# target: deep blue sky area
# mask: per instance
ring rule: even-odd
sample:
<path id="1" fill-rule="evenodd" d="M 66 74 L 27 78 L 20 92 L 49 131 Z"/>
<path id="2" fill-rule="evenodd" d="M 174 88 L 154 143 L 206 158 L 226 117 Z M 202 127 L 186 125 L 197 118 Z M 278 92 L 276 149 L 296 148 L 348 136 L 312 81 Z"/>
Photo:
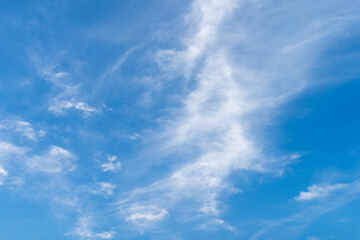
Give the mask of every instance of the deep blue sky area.
<path id="1" fill-rule="evenodd" d="M 360 3 L 350 0 L 309 1 L 172 0 L 72 1 L 13 0 L 0 3 L 0 240 L 100 240 L 104 239 L 125 240 L 129 239 L 154 240 L 274 240 L 360 240 L 360 177 L 360 93 Z"/>

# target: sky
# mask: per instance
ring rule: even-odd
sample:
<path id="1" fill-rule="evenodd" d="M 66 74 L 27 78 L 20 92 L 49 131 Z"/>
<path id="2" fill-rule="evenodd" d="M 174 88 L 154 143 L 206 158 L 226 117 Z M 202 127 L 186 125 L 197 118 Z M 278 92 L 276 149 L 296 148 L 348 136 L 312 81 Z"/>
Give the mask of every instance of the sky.
<path id="1" fill-rule="evenodd" d="M 103 239 L 180 240 L 274 240 L 348 240 L 360 239 L 360 66 L 360 2 L 352 0 L 311 1 L 307 0 L 85 0 L 81 1 L 57 0 L 2 0 L 0 7 L 0 240 L 99 240 Z"/>

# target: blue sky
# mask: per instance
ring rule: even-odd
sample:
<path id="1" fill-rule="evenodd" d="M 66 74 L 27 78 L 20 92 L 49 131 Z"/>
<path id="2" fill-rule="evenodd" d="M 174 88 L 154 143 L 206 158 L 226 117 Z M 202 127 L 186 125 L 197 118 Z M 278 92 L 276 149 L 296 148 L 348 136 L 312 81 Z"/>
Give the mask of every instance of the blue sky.
<path id="1" fill-rule="evenodd" d="M 359 175 L 360 137 L 360 67 L 360 3 L 352 0 L 303 1 L 271 0 L 203 0 L 43 1 L 4 0 L 0 4 L 0 240 L 121 239 L 177 240 L 246 239 L 253 240 L 290 239 L 322 240 L 331 239 L 360 239 L 360 179 Z"/>

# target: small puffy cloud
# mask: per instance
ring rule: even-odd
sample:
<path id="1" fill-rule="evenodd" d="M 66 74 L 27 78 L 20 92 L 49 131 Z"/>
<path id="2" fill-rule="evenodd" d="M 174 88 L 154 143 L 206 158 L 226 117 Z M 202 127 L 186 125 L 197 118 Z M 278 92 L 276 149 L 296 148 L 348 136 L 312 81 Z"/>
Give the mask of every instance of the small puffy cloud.
<path id="1" fill-rule="evenodd" d="M 73 154 L 66 150 L 57 146 L 50 146 L 49 151 L 42 155 L 35 156 L 27 160 L 28 170 L 32 172 L 37 172 L 56 173 L 65 172 L 74 170 L 76 166 L 74 163 L 75 157 Z"/>
<path id="2" fill-rule="evenodd" d="M 296 198 L 295 196 L 295 200 L 300 201 L 306 201 L 310 200 L 319 199 L 326 197 L 331 193 L 345 188 L 348 187 L 348 184 L 336 184 L 334 185 L 313 185 L 309 187 L 308 187 L 306 192 L 300 192 L 300 193 Z"/>
<path id="3" fill-rule="evenodd" d="M 50 105 L 48 109 L 56 114 L 64 114 L 66 110 L 70 109 L 74 109 L 83 112 L 84 116 L 89 116 L 93 113 L 97 112 L 98 111 L 94 108 L 90 106 L 85 102 L 77 101 L 74 99 L 66 100 L 55 98 L 50 101 Z"/>
<path id="4" fill-rule="evenodd" d="M 103 163 L 101 165 L 102 170 L 103 168 L 103 172 L 114 171 L 120 170 L 122 165 L 120 161 L 116 161 L 117 159 L 117 157 L 115 156 L 109 156 L 107 157 L 108 161 L 109 162 Z"/>

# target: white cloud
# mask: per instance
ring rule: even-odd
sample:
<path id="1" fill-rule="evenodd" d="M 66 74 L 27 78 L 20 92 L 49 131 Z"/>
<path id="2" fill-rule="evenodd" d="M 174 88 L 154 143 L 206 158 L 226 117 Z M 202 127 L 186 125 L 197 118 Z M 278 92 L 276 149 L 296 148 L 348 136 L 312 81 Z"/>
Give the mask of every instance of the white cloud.
<path id="1" fill-rule="evenodd" d="M 47 152 L 41 155 L 31 155 L 28 149 L 24 147 L 20 147 L 7 142 L 0 142 L 0 163 L 5 164 L 10 164 L 16 166 L 21 163 L 21 167 L 16 167 L 19 169 L 18 174 L 23 174 L 25 178 L 26 173 L 21 171 L 24 170 L 31 173 L 45 172 L 43 173 L 65 173 L 71 171 L 73 171 L 76 167 L 75 161 L 76 157 L 69 151 L 57 146 L 50 146 Z"/>
<path id="2" fill-rule="evenodd" d="M 131 53 L 135 51 L 136 49 L 140 47 L 140 45 L 138 46 L 136 46 L 128 50 L 117 59 L 115 63 L 108 68 L 102 75 L 99 80 L 96 86 L 96 87 L 100 87 L 104 80 L 110 77 L 120 69 Z"/>
<path id="3" fill-rule="evenodd" d="M 83 216 L 78 219 L 76 226 L 75 226 L 70 232 L 65 235 L 70 236 L 75 236 L 81 239 L 111 239 L 115 237 L 115 232 L 113 231 L 107 231 L 98 233 L 94 233 L 92 229 L 93 225 L 94 227 L 94 222 L 92 217 L 90 216 Z"/>
<path id="4" fill-rule="evenodd" d="M 22 133 L 22 135 L 30 139 L 31 140 L 36 140 L 40 137 L 42 137 L 46 135 L 46 133 L 44 130 L 40 130 L 36 132 L 32 127 L 30 123 L 22 121 L 17 121 L 17 125 L 15 130 L 21 133 Z"/>
<path id="5" fill-rule="evenodd" d="M 75 156 L 65 149 L 55 146 L 50 146 L 46 152 L 38 155 L 31 153 L 34 149 L 29 148 L 19 147 L 7 142 L 0 142 L 0 182 L 6 184 L 7 188 L 11 190 L 15 190 L 25 198 L 45 200 L 48 204 L 56 209 L 55 214 L 63 214 L 62 210 L 66 209 L 74 211 L 80 210 L 82 202 L 79 198 L 78 187 L 68 179 L 67 174 L 75 168 Z"/>
<path id="6" fill-rule="evenodd" d="M 37 141 L 39 137 L 42 137 L 46 135 L 46 132 L 43 130 L 35 131 L 30 123 L 25 121 L 19 120 L 6 120 L 4 121 L 3 121 L 0 127 L 0 129 L 7 130 L 11 130 L 19 133 L 23 136 L 26 137 L 31 140 L 36 141 Z"/>
<path id="7" fill-rule="evenodd" d="M 295 200 L 300 201 L 305 201 L 317 199 L 321 199 L 326 197 L 330 195 L 331 193 L 336 191 L 341 190 L 348 187 L 348 184 L 336 184 L 334 185 L 313 185 L 308 187 L 306 192 L 300 192 L 299 196 L 295 197 Z"/>
<path id="8" fill-rule="evenodd" d="M 336 29 L 336 24 L 319 25 L 315 14 L 304 15 L 296 12 L 309 8 L 300 7 L 296 4 L 288 3 L 285 14 L 281 6 L 263 10 L 257 6 L 260 1 L 220 0 L 194 0 L 191 12 L 186 17 L 189 28 L 181 41 L 183 48 L 158 51 L 157 60 L 164 70 L 174 74 L 183 74 L 187 81 L 191 81 L 182 95 L 182 108 L 172 111 L 165 127 L 160 130 L 159 136 L 154 142 L 159 143 L 161 150 L 165 149 L 165 157 L 174 153 L 180 158 L 176 165 L 169 167 L 168 174 L 146 187 L 139 188 L 129 193 L 129 197 L 119 203 L 126 220 L 139 225 L 146 225 L 160 221 L 181 206 L 180 201 L 186 201 L 188 208 L 184 211 L 191 211 L 198 215 L 215 216 L 212 224 L 225 225 L 217 216 L 221 213 L 221 197 L 227 193 L 240 192 L 227 179 L 235 170 L 272 171 L 277 162 L 265 157 L 260 142 L 252 134 L 254 129 L 261 128 L 264 121 L 268 119 L 267 113 L 297 93 L 301 92 L 311 81 L 307 80 L 306 68 L 321 47 L 315 44 Z M 86 117 L 98 111 L 94 107 L 88 105 L 78 93 L 78 86 L 72 86 L 64 81 L 70 74 L 50 68 L 42 68 L 41 75 L 60 89 L 61 93 L 50 100 L 49 110 L 61 115 L 70 109 L 81 111 Z M 54 173 L 71 171 L 74 167 L 74 156 L 66 150 L 53 146 L 47 153 L 31 157 L 27 163 L 31 172 L 41 172 Z M 113 232 L 94 233 L 89 226 L 89 221 L 85 217 L 72 232 L 81 238 L 113 238 Z M 121 162 L 112 157 L 100 165 L 104 172 L 120 170 Z M 113 195 L 113 186 L 103 182 L 98 191 L 107 195 Z M 126 55 L 104 74 L 105 78 L 119 69 L 126 57 Z M 295 25 L 288 16 L 298 16 L 303 16 L 303 25 Z M 31 138 L 35 135 L 23 124 L 22 128 L 25 137 Z M 239 19 L 231 19 L 232 14 L 240 9 Z M 180 154 L 188 150 L 196 154 Z M 274 22 L 287 24 L 273 26 Z M 312 194 L 310 188 L 307 197 Z M 251 16 L 246 15 L 251 11 Z"/>
<path id="9" fill-rule="evenodd" d="M 220 51 L 207 57 L 201 72 L 197 77 L 198 87 L 185 97 L 184 106 L 180 117 L 172 122 L 164 134 L 168 136 L 164 145 L 169 149 L 181 149 L 187 146 L 206 147 L 206 151 L 200 156 L 174 172 L 168 178 L 158 181 L 143 191 L 157 192 L 159 197 L 155 200 L 168 206 L 167 200 L 172 202 L 190 198 L 197 202 L 196 210 L 206 214 L 215 215 L 219 214 L 218 205 L 218 193 L 226 189 L 231 191 L 235 190 L 223 180 L 230 174 L 231 169 L 259 169 L 260 167 L 254 159 L 260 156 L 251 142 L 246 137 L 242 127 L 237 121 L 241 114 L 253 108 L 252 104 L 245 104 L 244 93 L 236 81 L 233 69 L 225 54 Z M 224 19 L 232 11 L 235 1 L 217 1 L 193 1 L 193 12 L 187 17 L 196 21 L 195 33 L 184 40 L 185 44 L 185 50 L 173 52 L 160 51 L 158 57 L 163 58 L 163 54 L 167 54 L 166 59 L 172 66 L 186 64 L 184 75 L 189 76 L 195 62 L 208 51 L 207 47 L 218 38 L 217 30 Z M 164 64 L 161 60 L 159 64 Z"/>
<path id="10" fill-rule="evenodd" d="M 101 164 L 101 168 L 102 167 L 104 172 L 111 171 L 115 171 L 120 169 L 121 167 L 121 162 L 115 162 L 117 163 L 109 162 L 107 163 L 105 163 Z"/>
<path id="11" fill-rule="evenodd" d="M 79 102 L 75 104 L 74 107 L 75 109 L 83 111 L 87 113 L 96 112 L 96 109 L 92 107 L 90 107 L 87 103 L 81 102 Z"/>
<path id="12" fill-rule="evenodd" d="M 25 148 L 23 148 L 19 147 L 7 142 L 1 141 L 0 142 L 0 161 L 4 160 L 5 161 L 7 156 L 8 156 L 11 154 L 21 155 L 25 153 Z"/>
<path id="13" fill-rule="evenodd" d="M 87 217 L 80 217 L 75 227 L 68 233 L 65 235 L 76 236 L 82 239 L 90 239 L 93 237 L 93 233 L 90 227 L 91 227 L 92 223 L 91 218 Z"/>
<path id="14" fill-rule="evenodd" d="M 115 156 L 109 156 L 107 157 L 108 161 L 107 163 L 102 163 L 101 166 L 102 170 L 103 168 L 103 172 L 113 171 L 117 171 L 120 170 L 122 165 L 120 161 L 116 161 L 117 159 L 117 157 Z"/>
<path id="15" fill-rule="evenodd" d="M 205 230 L 213 230 L 224 229 L 235 233 L 236 229 L 228 224 L 223 220 L 218 218 L 214 218 L 216 219 L 212 219 L 200 225 L 198 229 Z"/>
<path id="16" fill-rule="evenodd" d="M 4 168 L 8 168 L 9 164 L 13 164 L 21 159 L 26 158 L 26 154 L 28 149 L 21 147 L 16 146 L 11 143 L 5 142 L 0 140 L 0 185 L 4 183 L 5 178 L 7 178 L 9 174 L 9 172 Z M 13 178 L 8 181 L 17 184 L 15 183 L 20 181 L 15 179 L 17 178 L 16 177 L 11 177 Z"/>
<path id="17" fill-rule="evenodd" d="M 59 67 L 57 61 L 59 60 L 57 57 L 51 56 L 51 58 L 47 58 L 38 54 L 39 53 L 34 53 L 29 55 L 30 60 L 34 67 L 38 75 L 43 79 L 47 81 L 52 83 L 55 87 L 65 88 L 69 87 L 67 81 L 70 75 L 68 72 L 58 70 Z"/>
<path id="18" fill-rule="evenodd" d="M 34 172 L 57 173 L 65 173 L 69 171 L 73 171 L 76 166 L 74 162 L 76 157 L 68 151 L 62 148 L 55 146 L 50 146 L 48 152 L 42 155 L 33 156 L 26 161 L 29 172 Z"/>
<path id="19" fill-rule="evenodd" d="M 112 162 L 117 160 L 117 156 L 113 155 L 108 155 L 107 157 L 108 161 Z"/>
<path id="20" fill-rule="evenodd" d="M 46 80 L 58 86 L 65 86 L 64 80 L 69 74 L 70 73 L 64 72 L 58 72 L 54 71 L 55 66 L 53 65 L 42 66 L 38 65 L 37 68 L 39 74 Z"/>
<path id="21" fill-rule="evenodd" d="M 117 187 L 113 184 L 108 182 L 97 182 L 95 188 L 91 189 L 90 192 L 91 193 L 97 195 L 112 196 L 114 193 L 114 189 Z"/>
<path id="22" fill-rule="evenodd" d="M 55 98 L 53 100 L 52 98 L 49 108 L 49 110 L 57 114 L 64 114 L 66 110 L 73 108 L 73 109 L 78 110 L 83 112 L 84 116 L 89 116 L 92 114 L 97 112 L 98 111 L 94 108 L 88 105 L 87 103 L 83 102 L 76 101 L 75 99 L 66 100 Z"/>
<path id="23" fill-rule="evenodd" d="M 167 216 L 169 215 L 168 211 L 166 209 L 159 207 L 155 205 L 144 205 L 134 204 L 125 210 L 126 220 L 129 221 L 142 228 L 146 228 L 151 225 L 162 220 Z"/>
<path id="24" fill-rule="evenodd" d="M 36 139 L 34 130 L 32 128 L 30 123 L 21 121 L 18 121 L 17 124 L 16 131 L 20 132 L 25 136 L 32 140 L 34 140 Z"/>
<path id="25" fill-rule="evenodd" d="M 5 178 L 7 177 L 8 173 L 0 164 L 0 185 L 4 184 L 3 183 Z"/>
<path id="26" fill-rule="evenodd" d="M 222 0 L 211 0 L 207 1 L 201 0 L 195 0 L 192 4 L 192 12 L 186 16 L 186 21 L 189 26 L 190 35 L 184 38 L 182 42 L 184 46 L 184 50 L 160 50 L 157 55 L 157 60 L 160 65 L 167 69 L 169 69 L 176 71 L 184 71 L 186 77 L 190 75 L 196 62 L 204 53 L 207 49 L 218 37 L 218 30 L 225 18 L 230 15 L 237 2 L 236 0 L 220 1 Z"/>
<path id="27" fill-rule="evenodd" d="M 94 235 L 94 238 L 99 239 L 111 239 L 115 237 L 115 233 L 114 231 L 110 231 L 108 232 L 104 232 L 98 233 Z"/>
<path id="28" fill-rule="evenodd" d="M 22 159 L 26 158 L 26 154 L 28 150 L 27 148 L 20 147 L 16 146 L 11 143 L 5 142 L 0 140 L 0 185 L 2 185 L 3 184 L 5 179 L 8 178 L 7 182 L 16 185 L 17 183 L 21 183 L 21 179 L 18 180 L 17 178 L 12 176 L 10 178 L 9 173 L 6 169 L 8 169 L 9 165 L 13 164 L 21 159 Z"/>
<path id="29" fill-rule="evenodd" d="M 65 114 L 68 109 L 74 109 L 82 112 L 84 117 L 88 117 L 92 114 L 97 112 L 97 109 L 91 106 L 87 102 L 78 100 L 82 94 L 78 92 L 81 86 L 82 85 L 74 83 L 71 78 L 72 74 L 62 71 L 57 71 L 58 65 L 57 61 L 46 59 L 35 54 L 31 56 L 31 60 L 35 66 L 38 73 L 43 79 L 52 83 L 54 88 L 57 92 L 57 94 L 49 100 L 48 110 L 58 115 Z"/>

